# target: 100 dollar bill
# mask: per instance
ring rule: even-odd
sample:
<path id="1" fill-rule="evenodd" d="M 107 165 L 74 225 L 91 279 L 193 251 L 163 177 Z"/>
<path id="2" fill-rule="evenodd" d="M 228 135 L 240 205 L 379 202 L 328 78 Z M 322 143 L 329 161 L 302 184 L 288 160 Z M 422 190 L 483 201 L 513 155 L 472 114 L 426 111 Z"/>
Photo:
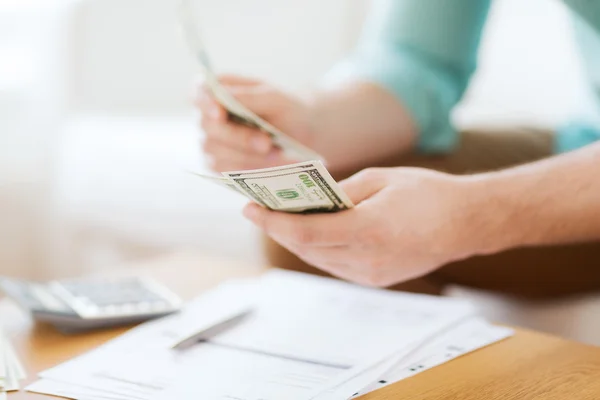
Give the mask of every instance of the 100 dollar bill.
<path id="1" fill-rule="evenodd" d="M 222 177 L 217 177 L 195 173 L 197 175 L 214 183 L 239 193 L 251 200 L 271 210 L 294 213 L 315 212 L 336 212 L 354 207 L 353 203 L 319 160 L 306 162 L 264 169 L 224 172 Z"/>

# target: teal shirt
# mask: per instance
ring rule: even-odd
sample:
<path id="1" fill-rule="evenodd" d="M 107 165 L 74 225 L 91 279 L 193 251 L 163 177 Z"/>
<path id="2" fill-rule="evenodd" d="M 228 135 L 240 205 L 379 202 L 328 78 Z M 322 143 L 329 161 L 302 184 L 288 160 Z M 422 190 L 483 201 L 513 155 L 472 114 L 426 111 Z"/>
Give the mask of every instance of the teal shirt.
<path id="1" fill-rule="evenodd" d="M 393 93 L 410 112 L 419 129 L 419 150 L 426 153 L 439 153 L 451 151 L 457 142 L 457 134 L 450 121 L 450 112 L 462 97 L 476 68 L 477 55 L 482 31 L 490 6 L 490 0 L 375 0 L 361 38 L 354 55 L 338 66 L 336 71 L 380 84 Z M 562 0 L 572 11 L 577 37 L 588 72 L 589 81 L 594 90 L 600 107 L 600 0 Z M 578 148 L 600 139 L 600 130 L 582 121 L 569 124 L 559 129 L 555 146 L 556 152 L 562 152 Z"/>

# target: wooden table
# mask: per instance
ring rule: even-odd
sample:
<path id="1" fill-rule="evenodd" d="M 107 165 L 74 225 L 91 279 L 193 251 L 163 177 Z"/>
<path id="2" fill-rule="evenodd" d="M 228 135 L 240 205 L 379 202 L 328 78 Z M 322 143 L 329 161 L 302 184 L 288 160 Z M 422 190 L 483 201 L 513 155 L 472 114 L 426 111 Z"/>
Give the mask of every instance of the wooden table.
<path id="1" fill-rule="evenodd" d="M 537 399 L 560 400 L 600 400 L 600 349 L 529 331 L 517 330 L 516 336 L 422 373 L 363 397 L 364 400 L 414 399 L 423 400 L 439 400 L 443 399 L 462 400 L 516 400 Z M 105 342 L 123 332 L 125 328 L 65 337 L 48 326 L 32 324 L 30 320 L 9 301 L 0 301 L 0 325 L 5 328 L 14 341 L 30 375 L 29 382 L 33 381 L 38 372 L 72 358 Z M 228 278 L 257 275 L 265 269 L 191 254 L 182 254 L 157 260 L 110 274 L 123 274 L 142 273 L 158 278 L 185 298 L 190 298 Z M 51 398 L 33 394 L 20 392 L 9 395 L 9 400 L 28 400 Z"/>

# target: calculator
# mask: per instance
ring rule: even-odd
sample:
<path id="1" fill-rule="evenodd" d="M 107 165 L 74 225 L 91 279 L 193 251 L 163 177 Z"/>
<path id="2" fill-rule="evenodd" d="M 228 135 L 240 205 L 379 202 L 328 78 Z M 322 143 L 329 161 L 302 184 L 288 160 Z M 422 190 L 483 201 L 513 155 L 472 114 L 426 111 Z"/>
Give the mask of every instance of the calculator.
<path id="1" fill-rule="evenodd" d="M 35 320 L 50 323 L 61 331 L 68 332 L 109 327 L 139 322 L 173 313 L 180 309 L 182 302 L 179 297 L 157 281 L 144 277 L 128 277 L 105 279 L 91 278 L 62 280 L 40 283 L 0 277 L 0 290 L 17 302 L 20 306 L 29 311 Z"/>

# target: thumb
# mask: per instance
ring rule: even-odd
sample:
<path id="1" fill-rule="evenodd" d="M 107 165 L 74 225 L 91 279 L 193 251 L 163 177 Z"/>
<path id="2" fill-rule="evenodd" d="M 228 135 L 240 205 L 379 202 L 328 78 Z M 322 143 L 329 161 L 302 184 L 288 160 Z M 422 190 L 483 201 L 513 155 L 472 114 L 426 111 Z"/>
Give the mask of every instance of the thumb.
<path id="1" fill-rule="evenodd" d="M 387 176 L 385 169 L 375 168 L 370 168 L 362 171 L 339 183 L 341 187 L 350 198 L 354 204 L 358 204 L 371 197 L 383 189 L 388 184 Z"/>
<path id="2" fill-rule="evenodd" d="M 278 113 L 284 103 L 287 99 L 283 94 L 265 85 L 258 85 L 256 86 L 228 86 L 227 89 L 236 99 L 250 110 L 259 115 L 264 117 L 268 117 Z"/>

